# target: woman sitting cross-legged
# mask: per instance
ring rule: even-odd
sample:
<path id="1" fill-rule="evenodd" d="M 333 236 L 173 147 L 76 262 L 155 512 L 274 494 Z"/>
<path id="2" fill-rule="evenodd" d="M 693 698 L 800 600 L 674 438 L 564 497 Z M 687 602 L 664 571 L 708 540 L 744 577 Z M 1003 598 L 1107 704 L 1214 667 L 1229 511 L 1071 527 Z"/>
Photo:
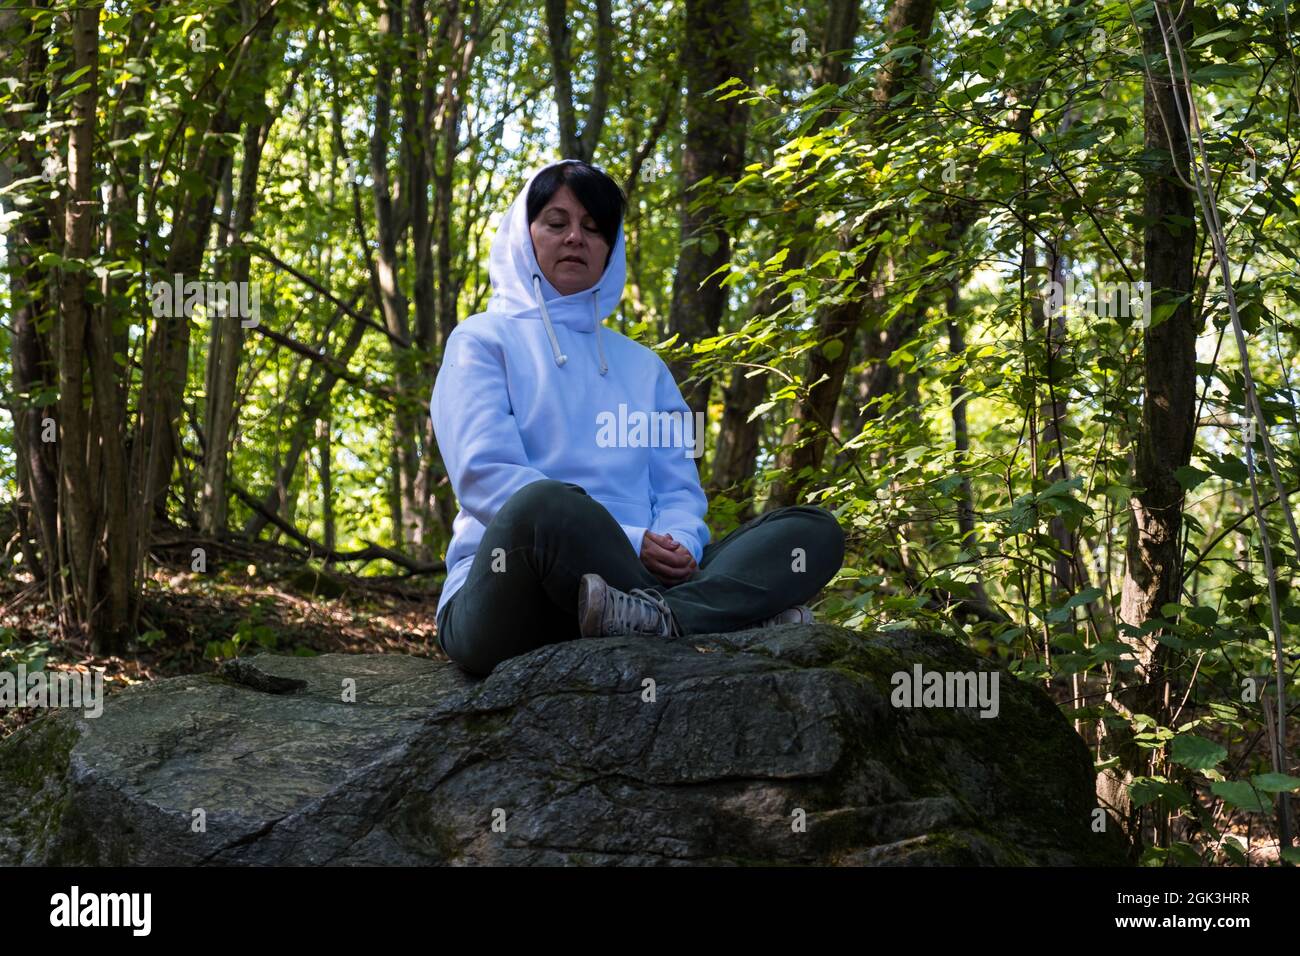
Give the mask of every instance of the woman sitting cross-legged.
<path id="1" fill-rule="evenodd" d="M 807 603 L 829 582 L 844 562 L 844 535 L 832 513 L 820 507 L 800 504 L 763 513 L 714 543 L 704 519 L 708 504 L 695 465 L 693 417 L 665 363 L 650 349 L 601 324 L 620 303 L 625 279 L 624 196 L 616 183 L 595 166 L 569 159 L 535 171 L 506 211 L 491 246 L 489 270 L 493 293 L 486 312 L 469 317 L 450 334 L 430 402 L 434 431 L 459 507 L 447 556 L 448 573 L 436 614 L 439 647 L 469 674 L 486 675 L 500 662 L 549 643 L 582 637 L 691 635 L 813 620 Z"/>

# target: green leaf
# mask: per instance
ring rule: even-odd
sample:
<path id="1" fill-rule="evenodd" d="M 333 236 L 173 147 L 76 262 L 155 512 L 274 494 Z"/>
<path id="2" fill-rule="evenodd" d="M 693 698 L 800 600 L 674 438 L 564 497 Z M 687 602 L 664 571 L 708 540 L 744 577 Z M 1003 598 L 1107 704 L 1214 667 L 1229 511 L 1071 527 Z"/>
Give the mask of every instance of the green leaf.
<path id="1" fill-rule="evenodd" d="M 1102 596 L 1102 591 L 1094 586 L 1083 590 L 1071 596 L 1064 604 L 1050 612 L 1047 616 L 1047 621 L 1062 622 L 1068 619 L 1072 610 L 1077 607 L 1088 604 Z"/>
<path id="2" fill-rule="evenodd" d="M 91 88 L 91 83 L 86 82 L 71 86 L 61 91 L 55 100 L 60 102 L 74 97 Z"/>
<path id="3" fill-rule="evenodd" d="M 1113 484 L 1109 484 L 1102 489 L 1105 496 L 1118 504 L 1126 504 L 1132 496 L 1132 489 L 1125 485 Z"/>
<path id="4" fill-rule="evenodd" d="M 1230 29 L 1216 31 L 1199 37 L 1191 43 L 1189 48 L 1194 48 L 1206 45 L 1216 40 L 1233 34 L 1235 31 Z"/>
<path id="5" fill-rule="evenodd" d="M 1237 64 L 1211 64 L 1192 71 L 1190 78 L 1193 84 L 1201 84 L 1216 80 L 1234 79 L 1246 75 L 1250 68 Z"/>
<path id="6" fill-rule="evenodd" d="M 1235 839 L 1228 839 L 1222 843 L 1222 848 L 1233 863 L 1239 866 L 1244 866 L 1248 865 L 1247 859 L 1242 849 Z"/>
<path id="7" fill-rule="evenodd" d="M 1175 301 L 1163 303 L 1153 307 L 1149 328 L 1153 328 L 1161 324 L 1169 318 L 1179 306 L 1180 301 Z"/>
<path id="8" fill-rule="evenodd" d="M 1191 491 L 1206 480 L 1211 477 L 1211 473 L 1185 464 L 1175 471 L 1174 476 L 1182 488 L 1186 491 Z"/>
<path id="9" fill-rule="evenodd" d="M 1142 806 L 1163 797 L 1173 807 L 1180 807 L 1190 803 L 1190 796 L 1180 785 L 1170 783 L 1162 777 L 1136 777 L 1129 786 L 1130 797 L 1135 806 Z"/>
<path id="10" fill-rule="evenodd" d="M 1211 791 L 1230 805 L 1249 812 L 1264 813 L 1270 813 L 1272 809 L 1247 782 L 1239 781 L 1222 781 L 1211 783 Z"/>
<path id="11" fill-rule="evenodd" d="M 1300 778 L 1282 773 L 1266 773 L 1253 776 L 1250 780 L 1258 790 L 1271 793 L 1294 791 L 1300 789 Z"/>
<path id="12" fill-rule="evenodd" d="M 1083 482 L 1082 476 L 1076 476 L 1072 478 L 1056 481 L 1041 493 L 1041 497 L 1045 498 L 1061 496 L 1068 496 L 1071 491 L 1077 490 L 1081 490 Z"/>
<path id="13" fill-rule="evenodd" d="M 790 251 L 788 247 L 784 247 L 771 257 L 764 262 L 764 266 L 769 266 L 773 267 L 780 266 L 787 258 Z"/>
<path id="14" fill-rule="evenodd" d="M 920 47 L 908 45 L 894 48 L 888 52 L 881 62 L 888 62 L 897 59 L 906 59 L 920 52 Z"/>
<path id="15" fill-rule="evenodd" d="M 1183 766 L 1200 770 L 1211 769 L 1227 756 L 1226 749 L 1215 743 L 1192 734 L 1180 734 L 1173 739 L 1170 746 L 1170 759 Z"/>
<path id="16" fill-rule="evenodd" d="M 1216 474 L 1235 482 L 1244 482 L 1248 480 L 1248 471 L 1243 460 L 1226 457 L 1207 462 L 1207 466 Z"/>

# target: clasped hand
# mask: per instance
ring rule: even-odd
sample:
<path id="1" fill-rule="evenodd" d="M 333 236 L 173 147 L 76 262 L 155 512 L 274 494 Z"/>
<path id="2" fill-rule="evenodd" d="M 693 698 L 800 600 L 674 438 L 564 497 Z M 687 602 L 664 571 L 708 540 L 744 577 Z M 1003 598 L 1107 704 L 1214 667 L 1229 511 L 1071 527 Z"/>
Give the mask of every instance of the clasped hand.
<path id="1" fill-rule="evenodd" d="M 670 586 L 689 579 L 698 569 L 697 563 L 686 546 L 672 538 L 671 534 L 661 535 L 647 529 L 643 538 L 640 558 L 643 564 L 663 585 Z"/>

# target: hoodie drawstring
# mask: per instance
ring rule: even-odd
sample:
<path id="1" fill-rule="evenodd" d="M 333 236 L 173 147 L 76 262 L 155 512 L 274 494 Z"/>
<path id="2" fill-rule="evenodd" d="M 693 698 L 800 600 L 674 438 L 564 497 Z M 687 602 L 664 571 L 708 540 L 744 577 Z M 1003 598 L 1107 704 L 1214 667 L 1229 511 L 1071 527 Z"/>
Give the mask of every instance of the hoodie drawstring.
<path id="1" fill-rule="evenodd" d="M 558 342 L 541 289 L 541 279 L 535 272 L 532 277 L 534 296 L 541 313 L 557 367 L 562 367 L 567 361 L 567 355 L 561 354 Z M 601 325 L 598 308 L 598 289 L 593 289 L 593 315 L 597 347 L 600 358 L 600 375 L 606 375 L 608 368 L 600 336 L 600 329 Z"/>
<path id="2" fill-rule="evenodd" d="M 602 323 L 600 319 L 598 308 L 598 289 L 593 289 L 593 295 L 592 299 L 593 309 L 593 319 L 595 330 L 596 341 L 598 352 L 600 359 L 600 374 L 605 375 L 608 368 L 603 350 L 602 341 L 600 335 Z"/>
<path id="3" fill-rule="evenodd" d="M 549 338 L 553 353 L 556 366 L 563 366 L 567 360 L 567 355 L 561 355 L 557 338 L 554 331 L 540 286 L 540 277 L 534 274 L 532 278 L 535 299 L 539 305 L 547 334 Z"/>

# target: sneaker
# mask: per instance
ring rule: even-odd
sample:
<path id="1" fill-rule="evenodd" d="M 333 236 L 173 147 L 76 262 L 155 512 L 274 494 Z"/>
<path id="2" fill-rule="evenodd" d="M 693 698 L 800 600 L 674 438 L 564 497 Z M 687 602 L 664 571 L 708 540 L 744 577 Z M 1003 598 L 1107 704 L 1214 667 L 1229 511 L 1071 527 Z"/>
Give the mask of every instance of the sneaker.
<path id="1" fill-rule="evenodd" d="M 759 623 L 756 627 L 762 628 L 787 624 L 810 624 L 814 622 L 814 615 L 810 608 L 804 605 L 799 605 L 789 608 Z"/>
<path id="2" fill-rule="evenodd" d="M 670 608 L 660 595 L 637 587 L 626 593 L 611 586 L 597 573 L 584 574 L 580 582 L 578 600 L 578 613 L 580 632 L 583 637 L 594 637 L 636 635 L 665 637 L 680 636 L 680 630 Z"/>

